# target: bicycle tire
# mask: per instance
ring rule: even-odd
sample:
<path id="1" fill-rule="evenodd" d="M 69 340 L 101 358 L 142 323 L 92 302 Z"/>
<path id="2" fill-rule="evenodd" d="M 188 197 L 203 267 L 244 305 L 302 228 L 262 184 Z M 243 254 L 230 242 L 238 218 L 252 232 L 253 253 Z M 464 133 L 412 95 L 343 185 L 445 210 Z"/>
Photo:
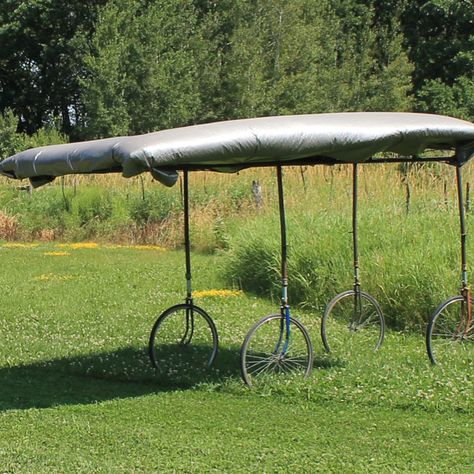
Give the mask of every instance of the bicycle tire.
<path id="1" fill-rule="evenodd" d="M 148 348 L 149 356 L 152 364 L 158 371 L 169 375 L 183 371 L 189 372 L 197 367 L 210 367 L 217 356 L 218 348 L 218 334 L 215 324 L 210 316 L 200 307 L 186 303 L 173 306 L 164 311 L 157 319 L 150 333 Z M 193 318 L 191 327 L 189 318 Z"/>
<path id="2" fill-rule="evenodd" d="M 360 295 L 364 313 L 360 316 L 357 322 L 353 320 L 354 308 L 354 300 L 351 307 L 350 297 L 355 298 L 355 290 L 348 290 L 337 295 L 331 300 L 325 309 L 321 324 L 321 336 L 325 351 L 337 356 L 350 355 L 366 350 L 377 351 L 383 343 L 385 332 L 385 320 L 379 304 L 370 294 L 361 291 Z"/>
<path id="3" fill-rule="evenodd" d="M 275 374 L 283 378 L 285 375 L 292 376 L 299 373 L 305 378 L 309 376 L 313 365 L 313 349 L 310 337 L 303 324 L 295 318 L 290 317 L 291 333 L 288 351 L 284 355 L 280 350 L 282 343 L 281 333 L 286 322 L 285 317 L 280 314 L 272 314 L 261 319 L 250 329 L 245 338 L 241 348 L 240 362 L 242 379 L 248 387 L 253 387 L 257 381 L 264 381 Z"/>
<path id="4" fill-rule="evenodd" d="M 450 298 L 440 304 L 431 317 L 427 326 L 426 335 L 426 346 L 428 357 L 433 365 L 449 365 L 450 362 L 454 364 L 461 362 L 474 363 L 474 328 L 472 320 L 470 329 L 466 330 L 467 321 L 462 322 L 462 314 L 452 306 L 456 303 L 461 303 L 466 300 L 461 294 Z M 471 305 L 474 301 L 471 297 Z"/>

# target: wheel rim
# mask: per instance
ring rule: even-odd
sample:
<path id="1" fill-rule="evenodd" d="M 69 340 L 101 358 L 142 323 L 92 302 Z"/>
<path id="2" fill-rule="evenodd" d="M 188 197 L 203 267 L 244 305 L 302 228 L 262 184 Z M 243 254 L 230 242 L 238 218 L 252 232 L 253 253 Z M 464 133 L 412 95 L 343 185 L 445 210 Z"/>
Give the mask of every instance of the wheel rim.
<path id="1" fill-rule="evenodd" d="M 284 328 L 281 315 L 272 315 L 262 320 L 253 327 L 247 336 L 242 349 L 242 374 L 245 382 L 250 386 L 265 383 L 275 378 L 282 379 L 301 376 L 305 377 L 309 375 L 312 364 L 312 346 L 306 331 L 301 324 L 292 319 L 292 326 L 291 338 L 287 349 L 283 351 L 285 339 Z"/>
<path id="2" fill-rule="evenodd" d="M 467 312 L 462 297 L 448 301 L 436 311 L 429 325 L 428 352 L 432 362 L 444 367 L 453 367 L 457 365 L 461 366 L 474 364 L 474 329 L 472 321 L 468 327 Z"/>
<path id="3" fill-rule="evenodd" d="M 150 336 L 149 350 L 152 363 L 162 375 L 170 376 L 187 375 L 194 375 L 198 372 L 205 371 L 213 362 L 217 353 L 217 334 L 214 324 L 209 316 L 201 308 L 179 305 L 164 312 L 157 320 Z"/>
<path id="4" fill-rule="evenodd" d="M 365 293 L 361 292 L 358 302 L 356 302 L 354 290 L 336 296 L 329 304 L 323 317 L 322 326 L 322 338 L 326 351 L 338 357 L 351 358 L 374 351 L 378 350 L 383 342 L 384 330 L 384 321 L 380 308 L 374 299 Z"/>

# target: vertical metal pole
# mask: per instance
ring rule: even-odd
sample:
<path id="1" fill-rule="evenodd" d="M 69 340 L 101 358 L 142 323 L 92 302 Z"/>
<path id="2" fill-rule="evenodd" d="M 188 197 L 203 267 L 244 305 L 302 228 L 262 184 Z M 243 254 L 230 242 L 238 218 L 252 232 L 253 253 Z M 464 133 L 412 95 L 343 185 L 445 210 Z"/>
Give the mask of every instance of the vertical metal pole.
<path id="1" fill-rule="evenodd" d="M 353 163 L 353 194 L 352 211 L 353 245 L 354 283 L 356 291 L 360 285 L 359 274 L 359 262 L 358 239 L 358 220 L 357 222 L 358 214 L 358 167 L 357 163 Z"/>
<path id="2" fill-rule="evenodd" d="M 190 246 L 189 212 L 189 195 L 188 176 L 188 172 L 186 169 L 183 173 L 183 181 L 184 221 L 184 228 L 185 250 L 186 271 L 187 293 L 187 300 L 192 300 L 191 269 Z"/>
<path id="3" fill-rule="evenodd" d="M 467 213 L 469 213 L 471 209 L 470 189 L 470 182 L 467 182 L 466 185 L 466 200 L 465 209 Z"/>
<path id="4" fill-rule="evenodd" d="M 280 341 L 282 336 L 284 325 L 285 331 L 285 342 L 280 354 L 285 354 L 289 347 L 291 332 L 290 308 L 288 304 L 288 277 L 287 254 L 286 223 L 283 189 L 282 170 L 282 166 L 277 166 L 278 195 L 279 199 L 280 224 L 281 234 L 281 267 L 282 289 L 281 312 L 282 318 L 280 328 Z"/>
<path id="5" fill-rule="evenodd" d="M 281 268 L 282 290 L 282 305 L 285 306 L 288 304 L 288 297 L 287 293 L 288 283 L 287 252 L 286 225 L 286 221 L 284 203 L 283 187 L 282 174 L 282 167 L 277 165 L 278 196 L 279 200 L 280 223 L 281 235 Z"/>
<path id="6" fill-rule="evenodd" d="M 467 270 L 466 239 L 467 235 L 465 219 L 465 214 L 463 194 L 462 183 L 462 176 L 461 167 L 458 162 L 456 165 L 456 176 L 458 196 L 458 200 L 460 223 L 461 245 L 462 276 L 462 283 L 463 289 L 466 289 L 468 285 Z"/>

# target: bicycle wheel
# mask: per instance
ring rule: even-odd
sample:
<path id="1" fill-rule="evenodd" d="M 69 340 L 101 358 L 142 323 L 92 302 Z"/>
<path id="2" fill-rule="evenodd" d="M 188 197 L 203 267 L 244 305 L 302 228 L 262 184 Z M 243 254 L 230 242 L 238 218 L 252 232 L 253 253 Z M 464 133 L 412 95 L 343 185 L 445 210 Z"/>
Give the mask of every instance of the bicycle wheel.
<path id="1" fill-rule="evenodd" d="M 204 310 L 196 306 L 188 304 L 180 304 L 169 308 L 159 316 L 152 329 L 149 340 L 149 354 L 152 364 L 163 375 L 186 374 L 191 374 L 197 370 L 209 367 L 213 362 L 218 352 L 218 336 L 214 322 Z"/>
<path id="2" fill-rule="evenodd" d="M 467 311 L 465 300 L 463 296 L 459 295 L 451 298 L 442 303 L 435 311 L 428 324 L 426 334 L 426 346 L 428 355 L 432 364 L 438 364 L 444 366 L 461 365 L 474 363 L 474 329 L 473 322 L 468 322 Z M 470 303 L 473 304 L 472 298 Z"/>
<path id="3" fill-rule="evenodd" d="M 290 318 L 291 326 L 290 341 L 285 351 L 286 322 L 285 317 L 280 314 L 273 314 L 263 318 L 254 325 L 245 337 L 241 350 L 241 374 L 244 381 L 249 387 L 259 384 L 263 384 L 274 377 L 281 379 L 297 376 L 307 377 L 311 371 L 313 363 L 313 351 L 310 337 L 303 325 L 296 318 Z"/>
<path id="4" fill-rule="evenodd" d="M 360 300 L 356 303 L 355 290 L 349 290 L 334 297 L 327 306 L 323 315 L 321 327 L 321 337 L 326 352 L 342 357 L 350 357 L 379 349 L 383 342 L 385 329 L 384 318 L 380 306 L 374 298 L 365 292 L 360 292 Z"/>

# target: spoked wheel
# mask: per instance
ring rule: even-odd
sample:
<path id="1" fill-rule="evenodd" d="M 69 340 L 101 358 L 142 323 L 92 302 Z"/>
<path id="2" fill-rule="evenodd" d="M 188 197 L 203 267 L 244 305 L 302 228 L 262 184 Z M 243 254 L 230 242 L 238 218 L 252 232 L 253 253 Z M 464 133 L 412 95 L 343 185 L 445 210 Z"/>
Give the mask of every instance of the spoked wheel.
<path id="1" fill-rule="evenodd" d="M 326 308 L 322 319 L 321 330 L 322 341 L 327 352 L 339 357 L 348 357 L 373 351 L 378 350 L 383 343 L 385 327 L 384 318 L 380 306 L 374 298 L 365 292 L 359 292 L 360 298 L 356 298 L 354 289 L 339 294 L 331 300 Z"/>
<path id="2" fill-rule="evenodd" d="M 243 380 L 250 387 L 262 384 L 271 379 L 277 377 L 281 379 L 297 376 L 307 377 L 311 371 L 313 363 L 313 351 L 309 334 L 302 324 L 296 318 L 290 318 L 290 324 L 291 332 L 288 344 L 286 340 L 286 318 L 280 314 L 274 314 L 265 317 L 259 321 L 251 328 L 244 341 L 241 350 L 241 372 Z"/>
<path id="3" fill-rule="evenodd" d="M 442 303 L 436 310 L 432 316 L 427 327 L 426 338 L 426 344 L 428 355 L 432 363 L 447 367 L 459 364 L 461 365 L 474 363 L 474 330 L 473 321 L 468 321 L 467 300 L 462 296 L 455 296 Z M 474 303 L 471 298 L 471 305 Z"/>
<path id="4" fill-rule="evenodd" d="M 152 364 L 163 375 L 190 374 L 202 368 L 208 368 L 213 362 L 218 352 L 218 337 L 216 328 L 212 318 L 202 309 L 192 304 L 180 304 L 169 308 L 159 316 L 152 329 L 149 341 L 149 354 Z"/>

